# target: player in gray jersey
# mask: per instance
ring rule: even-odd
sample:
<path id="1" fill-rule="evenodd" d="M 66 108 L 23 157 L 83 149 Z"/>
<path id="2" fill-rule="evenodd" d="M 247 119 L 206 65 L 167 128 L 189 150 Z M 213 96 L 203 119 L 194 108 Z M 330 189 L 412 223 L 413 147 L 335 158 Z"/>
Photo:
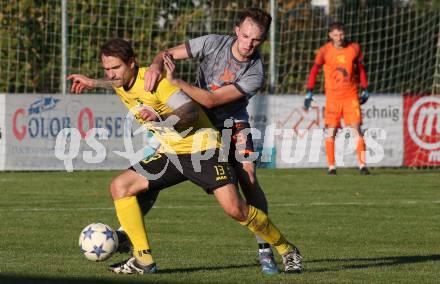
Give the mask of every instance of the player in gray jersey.
<path id="1" fill-rule="evenodd" d="M 200 63 L 198 70 L 197 83 L 193 85 L 174 77 L 172 83 L 180 88 L 203 107 L 214 125 L 220 130 L 232 127 L 232 134 L 230 146 L 229 161 L 236 171 L 241 189 L 248 203 L 267 213 L 268 209 L 266 198 L 257 180 L 255 163 L 246 161 L 246 157 L 254 152 L 252 137 L 250 133 L 249 116 L 246 109 L 249 99 L 257 93 L 264 85 L 264 71 L 262 62 L 257 49 L 265 39 L 271 23 L 271 15 L 259 9 L 251 8 L 243 11 L 239 17 L 234 30 L 236 36 L 218 35 L 208 35 L 189 40 L 185 43 L 157 54 L 145 76 L 145 90 L 150 91 L 154 90 L 156 84 L 161 77 L 165 67 L 172 75 L 175 68 L 174 59 L 198 58 Z M 261 239 L 257 237 L 259 248 L 259 256 L 263 273 L 268 274 L 279 273 L 270 246 Z M 294 247 L 292 251 L 282 256 L 286 272 L 301 273 L 301 256 L 298 249 Z M 153 200 L 146 198 L 145 204 L 152 204 Z"/>
<path id="2" fill-rule="evenodd" d="M 185 48 L 189 58 L 201 58 L 198 73 L 196 86 L 211 93 L 219 92 L 220 88 L 230 85 L 229 89 L 235 92 L 238 97 L 232 96 L 236 99 L 222 104 L 206 101 L 205 103 L 201 102 L 214 125 L 218 128 L 222 128 L 226 119 L 232 119 L 236 122 L 248 122 L 249 118 L 246 108 L 248 104 L 248 100 L 258 92 L 264 84 L 264 71 L 262 62 L 258 52 L 254 52 L 251 57 L 244 60 L 236 58 L 233 53 L 232 48 L 237 41 L 237 37 L 224 35 L 208 35 L 186 41 Z"/>

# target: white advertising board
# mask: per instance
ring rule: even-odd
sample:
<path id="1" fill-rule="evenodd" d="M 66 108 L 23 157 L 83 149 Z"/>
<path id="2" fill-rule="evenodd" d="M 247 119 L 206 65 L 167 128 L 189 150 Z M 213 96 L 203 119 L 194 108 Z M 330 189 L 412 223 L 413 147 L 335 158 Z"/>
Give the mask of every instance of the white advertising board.
<path id="1" fill-rule="evenodd" d="M 303 110 L 304 97 L 296 95 L 277 95 L 275 96 L 257 96 L 251 100 L 248 109 L 250 113 L 252 126 L 258 129 L 264 139 L 255 139 L 256 148 L 263 151 L 261 158 L 265 159 L 267 167 L 291 168 L 327 167 L 325 151 L 324 124 L 325 96 L 315 96 L 315 101 L 308 113 Z M 370 167 L 395 166 L 401 166 L 403 162 L 403 112 L 402 95 L 372 95 L 367 103 L 362 106 L 363 122 L 362 128 L 365 132 L 367 163 Z M 344 128 L 338 131 L 335 147 L 337 167 L 352 167 L 357 166 L 357 160 L 354 140 L 348 129 Z"/>
<path id="2" fill-rule="evenodd" d="M 129 159 L 119 154 L 128 152 L 126 137 L 133 145 L 132 150 L 137 151 L 143 147 L 146 135 L 132 135 L 139 125 L 135 123 L 132 129 L 124 130 L 127 110 L 117 96 L 103 95 L 15 95 L 0 95 L 0 170 L 66 170 L 69 165 L 65 161 L 70 159 L 70 170 L 113 169 L 124 169 L 131 165 Z M 255 148 L 261 152 L 259 165 L 263 167 L 280 168 L 292 168 L 327 167 L 324 137 L 324 118 L 325 96 L 315 96 L 315 103 L 307 113 L 303 109 L 303 96 L 293 95 L 274 95 L 272 96 L 257 96 L 252 99 L 248 107 L 252 126 L 256 129 L 253 133 Z M 401 166 L 403 162 L 403 99 L 401 95 L 372 95 L 367 103 L 362 106 L 363 128 L 366 132 L 367 162 L 369 167 L 384 166 Z M 356 167 L 357 163 L 354 139 L 347 129 L 343 129 L 338 132 L 336 143 L 336 162 L 338 167 Z M 56 151 L 55 146 L 60 132 L 64 128 L 76 129 L 77 133 L 66 133 Z M 106 133 L 104 136 L 89 132 L 94 128 L 104 128 Z M 73 143 L 75 139 L 79 141 L 77 149 Z"/>
<path id="3" fill-rule="evenodd" d="M 6 148 L 6 139 L 5 135 L 6 127 L 5 122 L 6 110 L 6 106 L 5 102 L 6 96 L 5 94 L 0 94 L 0 171 L 4 170 L 5 168 Z"/>
<path id="4" fill-rule="evenodd" d="M 55 150 L 56 140 L 58 135 L 63 128 L 72 128 L 76 129 L 75 133 L 71 133 L 59 141 L 59 157 L 71 157 L 71 170 L 100 169 L 123 169 L 129 167 L 129 161 L 119 155 L 115 154 L 115 150 L 125 152 L 124 145 L 124 135 L 132 136 L 132 130 L 124 134 L 124 124 L 127 110 L 118 97 L 109 95 L 32 95 L 28 94 L 22 95 L 13 94 L 4 96 L 6 105 L 5 118 L 5 128 L 3 132 L 3 141 L 5 141 L 5 170 L 66 170 L 65 160 L 56 157 Z M 106 135 L 93 135 L 88 131 L 93 128 L 105 128 Z M 142 135 L 132 137 L 133 144 L 142 147 Z M 77 149 L 74 142 L 79 142 Z"/>

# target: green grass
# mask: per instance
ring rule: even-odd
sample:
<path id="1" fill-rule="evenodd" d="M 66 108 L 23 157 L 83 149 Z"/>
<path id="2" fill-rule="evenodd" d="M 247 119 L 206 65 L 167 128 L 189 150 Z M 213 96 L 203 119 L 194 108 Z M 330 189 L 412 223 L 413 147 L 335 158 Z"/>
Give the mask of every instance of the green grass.
<path id="1" fill-rule="evenodd" d="M 38 172 L 0 173 L 0 283 L 205 283 L 437 283 L 440 278 L 440 175 L 438 170 L 375 169 L 372 176 L 360 176 L 355 169 L 338 170 L 338 176 L 327 176 L 324 169 L 304 170 L 259 170 L 258 175 L 268 199 L 271 218 L 290 240 L 299 246 L 304 258 L 304 273 L 300 275 L 279 275 L 270 277 L 262 275 L 256 261 L 256 243 L 249 232 L 224 214 L 213 198 L 192 184 L 185 183 L 162 192 L 155 207 L 145 219 L 159 273 L 155 275 L 112 275 L 106 271 L 106 266 L 127 257 L 119 254 L 102 263 L 88 262 L 79 252 L 77 243 L 80 231 L 87 224 L 98 221 L 117 227 L 117 220 L 107 188 L 111 178 L 118 172 Z"/>

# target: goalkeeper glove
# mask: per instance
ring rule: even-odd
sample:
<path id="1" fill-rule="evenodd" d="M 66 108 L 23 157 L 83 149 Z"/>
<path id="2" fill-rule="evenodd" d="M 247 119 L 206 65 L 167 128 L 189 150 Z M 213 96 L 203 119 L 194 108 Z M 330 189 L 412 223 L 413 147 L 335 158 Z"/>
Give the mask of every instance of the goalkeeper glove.
<path id="1" fill-rule="evenodd" d="M 311 103 L 313 100 L 313 95 L 312 90 L 307 90 L 306 97 L 304 101 L 304 108 L 307 112 L 308 111 L 311 105 Z"/>
<path id="2" fill-rule="evenodd" d="M 369 94 L 367 90 L 365 89 L 363 89 L 361 93 L 361 95 L 359 101 L 360 105 L 362 105 L 367 102 L 368 98 L 369 98 Z"/>

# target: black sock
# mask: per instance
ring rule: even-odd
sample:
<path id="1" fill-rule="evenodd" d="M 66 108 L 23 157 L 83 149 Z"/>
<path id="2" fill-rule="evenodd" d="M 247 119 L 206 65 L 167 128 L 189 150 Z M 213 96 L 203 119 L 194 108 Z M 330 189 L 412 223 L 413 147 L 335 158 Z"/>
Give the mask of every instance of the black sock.
<path id="1" fill-rule="evenodd" d="M 270 245 L 271 244 L 265 243 L 258 243 L 259 250 L 260 249 L 264 249 L 271 248 Z"/>

